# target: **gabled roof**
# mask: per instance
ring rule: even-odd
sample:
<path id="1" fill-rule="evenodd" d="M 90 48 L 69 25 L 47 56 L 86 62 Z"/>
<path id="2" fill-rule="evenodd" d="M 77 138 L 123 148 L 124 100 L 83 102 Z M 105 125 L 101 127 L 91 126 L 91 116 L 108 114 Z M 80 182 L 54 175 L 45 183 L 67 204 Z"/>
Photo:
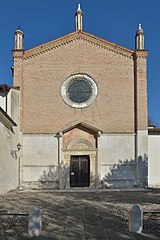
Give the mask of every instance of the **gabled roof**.
<path id="1" fill-rule="evenodd" d="M 30 49 L 23 52 L 24 55 L 23 56 L 24 59 L 30 58 L 44 53 L 56 48 L 58 48 L 64 45 L 68 44 L 72 42 L 81 40 L 85 42 L 89 43 L 101 48 L 108 50 L 127 57 L 131 58 L 134 51 L 126 48 L 119 45 L 103 39 L 93 35 L 86 32 L 81 31 L 78 31 L 71 33 L 59 38 L 46 43 Z M 17 50 L 13 50 L 13 56 L 16 51 Z"/>
<path id="2" fill-rule="evenodd" d="M 81 121 L 77 121 L 72 123 L 71 124 L 66 126 L 60 130 L 59 130 L 57 134 L 64 133 L 69 131 L 77 127 L 83 127 L 93 132 L 97 133 L 101 132 L 100 133 L 104 132 L 102 130 L 85 122 Z"/>

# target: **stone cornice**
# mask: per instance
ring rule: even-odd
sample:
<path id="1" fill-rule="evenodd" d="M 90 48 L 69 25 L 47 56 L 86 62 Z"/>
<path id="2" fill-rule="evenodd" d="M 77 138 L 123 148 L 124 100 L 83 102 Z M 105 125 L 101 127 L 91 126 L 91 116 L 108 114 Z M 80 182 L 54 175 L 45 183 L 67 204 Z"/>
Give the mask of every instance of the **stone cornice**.
<path id="1" fill-rule="evenodd" d="M 24 50 L 12 50 L 13 59 L 14 58 L 19 58 L 20 59 L 21 58 L 22 59 L 24 55 Z"/>
<path id="2" fill-rule="evenodd" d="M 57 39 L 52 41 L 38 46 L 28 50 L 24 51 L 23 59 L 26 59 L 34 57 L 50 51 L 53 49 L 55 49 L 68 44 L 75 41 L 83 41 L 91 44 L 104 49 L 115 53 L 129 58 L 133 58 L 133 55 L 134 51 L 121 46 L 103 39 L 90 34 L 82 31 L 78 31 L 80 32 L 74 32 Z M 15 50 L 11 52 L 13 52 L 13 56 L 16 57 L 21 57 L 21 55 L 17 53 L 18 51 Z"/>
<path id="3" fill-rule="evenodd" d="M 133 55 L 135 59 L 140 58 L 147 58 L 148 54 L 148 50 L 135 50 Z"/>
<path id="4" fill-rule="evenodd" d="M 91 34 L 85 32 L 81 32 L 82 38 L 85 41 L 98 46 L 99 47 L 106 49 L 113 52 L 121 55 L 127 57 L 132 58 L 132 56 L 134 52 L 133 50 L 130 50 L 126 48 L 114 43 L 104 39 L 98 37 Z"/>
<path id="5" fill-rule="evenodd" d="M 70 124 L 59 130 L 58 133 L 62 133 L 63 134 L 67 132 L 76 127 L 80 127 L 80 126 L 92 131 L 93 132 L 98 133 L 102 132 L 100 133 L 104 132 L 100 129 L 92 125 L 91 125 L 88 123 L 81 121 L 77 121 L 73 122 Z"/>

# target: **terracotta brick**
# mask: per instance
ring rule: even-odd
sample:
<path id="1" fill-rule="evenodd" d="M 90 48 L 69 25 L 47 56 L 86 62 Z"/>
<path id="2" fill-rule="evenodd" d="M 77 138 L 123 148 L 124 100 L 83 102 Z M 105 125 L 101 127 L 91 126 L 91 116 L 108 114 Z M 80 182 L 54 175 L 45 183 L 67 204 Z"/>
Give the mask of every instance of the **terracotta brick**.
<path id="1" fill-rule="evenodd" d="M 146 72 L 146 59 L 141 57 L 137 58 L 137 71 L 134 75 L 135 69 L 133 53 L 122 54 L 120 50 L 108 49 L 86 41 L 82 39 L 78 39 L 41 53 L 39 52 L 33 56 L 27 57 L 27 54 L 31 54 L 31 50 L 24 52 L 23 58 L 14 58 L 14 85 L 19 85 L 21 89 L 21 130 L 25 133 L 55 133 L 70 122 L 79 121 L 89 122 L 107 133 L 131 133 L 135 131 L 135 117 L 136 116 L 136 125 L 138 129 L 146 129 L 147 115 L 147 95 Z M 82 109 L 78 109 L 72 108 L 65 104 L 61 97 L 60 93 L 61 85 L 70 75 L 75 73 L 85 73 L 91 76 L 96 82 L 98 86 L 98 95 L 93 104 L 86 108 Z M 137 114 L 135 115 L 135 103 Z M 137 103 L 136 96 L 138 100 Z"/>

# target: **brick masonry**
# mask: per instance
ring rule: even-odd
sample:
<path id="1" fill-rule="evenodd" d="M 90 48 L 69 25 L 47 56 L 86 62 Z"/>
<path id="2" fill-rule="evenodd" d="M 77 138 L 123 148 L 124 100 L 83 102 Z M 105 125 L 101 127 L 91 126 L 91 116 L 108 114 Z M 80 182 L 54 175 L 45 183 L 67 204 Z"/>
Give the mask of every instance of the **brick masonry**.
<path id="1" fill-rule="evenodd" d="M 147 130 L 147 94 L 146 71 L 146 50 L 141 53 L 133 54 L 134 52 L 100 39 L 95 40 L 93 36 L 92 42 L 85 40 L 90 38 L 84 33 L 85 39 L 79 38 L 67 42 L 67 36 L 63 38 L 64 44 L 45 50 L 46 44 L 27 51 L 13 51 L 14 61 L 14 85 L 19 85 L 21 89 L 21 102 L 20 107 L 21 129 L 23 133 L 55 133 L 69 123 L 76 121 L 80 121 L 87 122 L 101 129 L 106 133 L 133 133 L 136 127 L 140 130 Z M 60 94 L 61 86 L 67 77 L 75 73 L 85 73 L 91 76 L 96 82 L 98 86 L 98 94 L 96 99 L 92 105 L 83 109 L 77 109 L 69 107 L 62 99 Z M 61 41 L 57 39 L 57 44 Z"/>

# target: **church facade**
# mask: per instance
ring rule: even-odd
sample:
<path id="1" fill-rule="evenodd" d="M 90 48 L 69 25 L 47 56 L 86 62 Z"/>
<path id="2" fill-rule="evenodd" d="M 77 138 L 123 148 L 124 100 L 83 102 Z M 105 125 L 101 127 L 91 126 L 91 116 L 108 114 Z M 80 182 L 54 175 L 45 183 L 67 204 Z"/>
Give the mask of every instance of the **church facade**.
<path id="1" fill-rule="evenodd" d="M 76 188 L 123 188 L 146 187 L 148 183 L 148 125 L 146 61 L 148 52 L 144 48 L 144 33 L 140 24 L 135 37 L 135 49 L 131 50 L 85 32 L 82 25 L 83 15 L 79 5 L 75 17 L 76 28 L 75 32 L 28 50 L 23 50 L 23 33 L 20 29 L 15 32 L 15 47 L 13 51 L 14 66 L 13 70 L 14 86 L 20 88 L 20 105 L 19 110 L 20 128 L 19 141 L 21 145 L 19 167 L 19 188 L 61 189 Z"/>

